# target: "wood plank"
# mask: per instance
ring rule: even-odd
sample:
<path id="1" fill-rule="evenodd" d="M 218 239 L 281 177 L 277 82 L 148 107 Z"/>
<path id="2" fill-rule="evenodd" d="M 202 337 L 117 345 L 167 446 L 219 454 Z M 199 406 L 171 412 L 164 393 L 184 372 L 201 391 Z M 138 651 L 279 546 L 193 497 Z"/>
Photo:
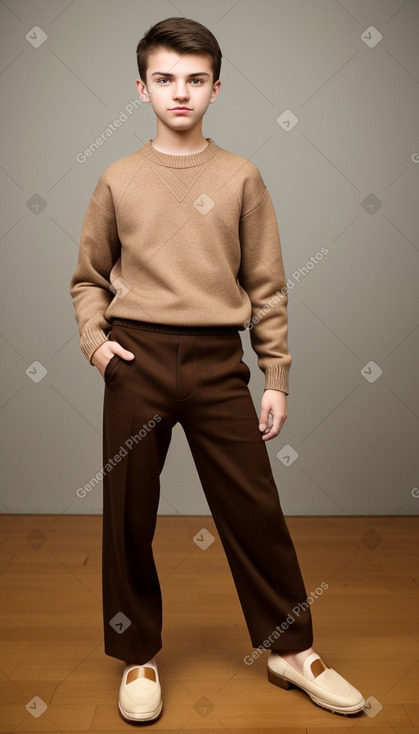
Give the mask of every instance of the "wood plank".
<path id="1" fill-rule="evenodd" d="M 164 697 L 164 715 L 152 726 L 157 732 L 229 732 L 233 734 L 334 734 L 369 728 L 376 734 L 419 734 L 419 517 L 293 517 L 288 519 L 309 594 L 324 580 L 329 587 L 311 606 L 315 626 L 315 649 L 364 693 L 377 699 L 383 708 L 372 717 L 341 718 L 315 706 L 301 690 L 284 691 L 269 684 L 266 677 L 267 651 L 249 667 L 243 658 L 253 652 L 233 582 L 213 520 L 209 517 L 159 517 L 154 545 L 164 601 L 163 649 L 157 656 Z M 88 732 L 117 734 L 133 729 L 118 714 L 117 697 L 123 663 L 103 653 L 101 606 L 101 516 L 4 515 L 0 517 L 1 572 L 0 593 L 0 732 Z M 204 552 L 192 541 L 195 534 L 204 527 L 215 536 L 214 543 Z M 37 719 L 25 707 L 37 695 L 48 707 Z"/>

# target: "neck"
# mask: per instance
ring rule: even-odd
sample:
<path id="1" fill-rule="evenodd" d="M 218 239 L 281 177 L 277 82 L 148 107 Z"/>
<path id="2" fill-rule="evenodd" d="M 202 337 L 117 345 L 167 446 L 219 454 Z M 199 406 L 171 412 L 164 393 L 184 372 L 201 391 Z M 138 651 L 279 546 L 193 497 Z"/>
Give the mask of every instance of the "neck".
<path id="1" fill-rule="evenodd" d="M 201 152 L 208 146 L 208 140 L 202 135 L 202 119 L 193 129 L 181 131 L 171 129 L 161 123 L 157 117 L 157 132 L 155 138 L 151 140 L 152 147 L 157 151 L 171 155 L 189 155 Z"/>

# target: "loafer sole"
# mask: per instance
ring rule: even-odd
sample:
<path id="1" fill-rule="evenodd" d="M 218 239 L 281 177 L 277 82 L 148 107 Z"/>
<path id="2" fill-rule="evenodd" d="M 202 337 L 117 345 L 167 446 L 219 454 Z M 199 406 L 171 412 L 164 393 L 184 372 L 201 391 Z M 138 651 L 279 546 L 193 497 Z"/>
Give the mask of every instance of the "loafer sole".
<path id="1" fill-rule="evenodd" d="M 123 708 L 119 702 L 118 703 L 119 710 L 123 718 L 127 721 L 144 722 L 148 722 L 156 720 L 161 715 L 163 706 L 161 701 L 159 708 L 155 711 L 143 713 L 136 714 L 131 712 L 126 712 Z"/>
<path id="2" fill-rule="evenodd" d="M 365 705 L 365 700 L 361 705 L 357 705 L 349 707 L 341 707 L 331 704 L 324 700 L 319 698 L 300 685 L 274 672 L 268 667 L 267 673 L 269 682 L 286 690 L 293 688 L 298 688 L 308 695 L 315 704 L 333 713 L 344 715 L 354 715 L 362 712 Z"/>

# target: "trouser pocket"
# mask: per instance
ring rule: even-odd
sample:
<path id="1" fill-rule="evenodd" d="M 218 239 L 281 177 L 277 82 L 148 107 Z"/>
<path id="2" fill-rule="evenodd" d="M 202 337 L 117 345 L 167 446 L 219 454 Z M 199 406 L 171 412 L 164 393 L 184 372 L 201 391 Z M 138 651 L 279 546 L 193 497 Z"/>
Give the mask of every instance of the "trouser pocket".
<path id="1" fill-rule="evenodd" d="M 106 365 L 104 373 L 104 380 L 107 385 L 115 373 L 115 372 L 122 359 L 118 354 L 114 354 Z"/>

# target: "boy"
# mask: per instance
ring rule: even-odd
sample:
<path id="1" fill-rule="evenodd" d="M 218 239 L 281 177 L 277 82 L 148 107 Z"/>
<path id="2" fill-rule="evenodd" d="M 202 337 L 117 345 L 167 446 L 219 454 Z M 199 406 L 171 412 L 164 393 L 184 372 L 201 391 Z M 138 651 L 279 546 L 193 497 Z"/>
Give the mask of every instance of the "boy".
<path id="1" fill-rule="evenodd" d="M 84 355 L 104 378 L 103 450 L 104 464 L 117 456 L 104 477 L 103 528 L 103 607 L 106 653 L 126 662 L 119 691 L 119 710 L 126 721 L 154 721 L 162 711 L 161 690 L 155 656 L 161 647 L 161 595 L 152 550 L 159 496 L 159 480 L 175 423 L 182 423 L 197 470 L 228 559 L 253 646 L 272 648 L 268 662 L 269 681 L 286 689 L 294 682 L 316 703 L 332 711 L 349 714 L 363 710 L 363 696 L 313 652 L 312 619 L 296 554 L 283 515 L 264 442 L 277 436 L 287 416 L 288 374 L 292 359 L 287 344 L 287 293 L 277 224 L 271 198 L 255 164 L 223 149 L 202 134 L 202 119 L 209 105 L 216 101 L 220 88 L 221 51 L 213 33 L 196 21 L 174 16 L 152 26 L 137 46 L 139 98 L 153 107 L 158 133 L 137 151 L 111 164 L 99 178 L 83 220 L 78 264 L 70 285 Z M 239 331 L 247 327 L 265 379 L 259 422 L 248 387 L 251 372 L 244 362 Z M 296 618 L 291 611 L 298 604 L 304 610 Z"/>

